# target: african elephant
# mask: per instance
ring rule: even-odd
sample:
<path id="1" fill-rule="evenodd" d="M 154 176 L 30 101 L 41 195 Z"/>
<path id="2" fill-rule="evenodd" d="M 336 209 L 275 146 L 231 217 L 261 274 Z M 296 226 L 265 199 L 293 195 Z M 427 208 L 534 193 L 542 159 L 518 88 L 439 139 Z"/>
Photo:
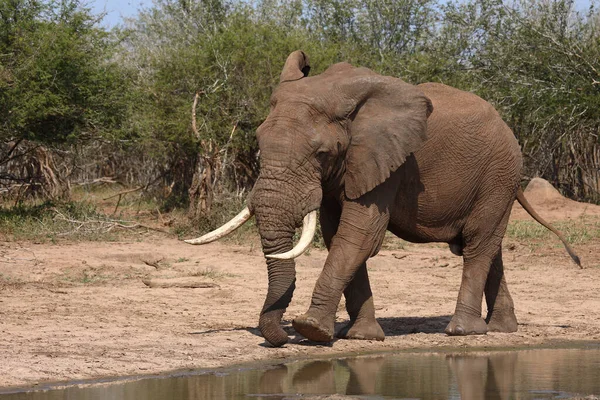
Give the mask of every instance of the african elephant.
<path id="1" fill-rule="evenodd" d="M 375 317 L 373 300 L 366 265 L 367 259 L 377 254 L 387 230 L 410 242 L 447 242 L 453 253 L 464 256 L 464 268 L 455 313 L 446 329 L 448 335 L 482 334 L 491 331 L 513 332 L 518 328 L 513 305 L 504 276 L 501 244 L 515 197 L 535 219 L 559 235 L 574 260 L 578 259 L 560 234 L 546 223 L 532 210 L 519 187 L 522 164 L 520 148 L 513 134 L 491 105 L 473 94 L 435 83 L 414 86 L 396 78 L 380 75 L 366 68 L 356 68 L 346 63 L 335 64 L 320 75 L 308 77 L 310 67 L 306 53 L 297 50 L 289 56 L 282 71 L 279 85 L 272 94 L 270 114 L 257 131 L 260 154 L 260 175 L 248 199 L 248 207 L 223 227 L 200 238 L 187 241 L 193 244 L 207 243 L 225 235 L 255 215 L 268 268 L 269 288 L 259 321 L 262 334 L 273 346 L 283 345 L 289 339 L 279 323 L 295 289 L 295 266 L 293 258 L 301 254 L 312 240 L 316 224 L 316 210 L 320 210 L 321 228 L 329 253 L 314 290 L 309 311 L 292 322 L 296 331 L 314 341 L 329 341 L 333 338 L 335 313 L 343 292 L 351 322 L 337 335 L 341 337 L 383 340 L 384 334 Z M 297 245 L 293 246 L 295 228 L 304 220 L 303 234 Z M 485 321 L 481 316 L 481 302 L 484 291 L 489 311 Z"/>

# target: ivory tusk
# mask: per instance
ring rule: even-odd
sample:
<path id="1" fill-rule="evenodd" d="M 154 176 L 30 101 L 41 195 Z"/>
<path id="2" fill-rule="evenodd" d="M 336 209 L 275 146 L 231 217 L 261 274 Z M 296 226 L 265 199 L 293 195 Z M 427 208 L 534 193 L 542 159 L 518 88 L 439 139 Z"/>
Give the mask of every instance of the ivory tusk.
<path id="1" fill-rule="evenodd" d="M 277 259 L 283 260 L 296 258 L 305 252 L 311 243 L 314 237 L 316 231 L 317 215 L 317 211 L 312 211 L 304 217 L 303 222 L 302 234 L 298 242 L 295 247 L 291 250 L 287 252 L 279 254 L 265 255 L 266 258 Z"/>
<path id="2" fill-rule="evenodd" d="M 229 234 L 241 226 L 251 218 L 252 214 L 247 206 L 242 211 L 228 222 L 217 229 L 197 238 L 185 240 L 186 243 L 195 245 L 199 245 L 209 243 L 217 240 Z"/>

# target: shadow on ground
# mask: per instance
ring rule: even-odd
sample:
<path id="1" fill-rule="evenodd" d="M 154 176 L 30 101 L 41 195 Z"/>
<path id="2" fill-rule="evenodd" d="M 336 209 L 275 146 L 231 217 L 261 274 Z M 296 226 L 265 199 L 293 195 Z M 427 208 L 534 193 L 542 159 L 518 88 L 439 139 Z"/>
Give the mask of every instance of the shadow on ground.
<path id="1" fill-rule="evenodd" d="M 399 336 L 418 333 L 442 333 L 450 321 L 452 317 L 451 315 L 444 315 L 442 316 L 420 317 L 402 317 L 380 318 L 377 319 L 383 330 L 386 336 Z"/>
<path id="2" fill-rule="evenodd" d="M 380 318 L 377 319 L 383 330 L 386 336 L 399 336 L 418 333 L 442 333 L 453 316 L 449 315 L 425 317 L 402 317 Z M 311 346 L 325 346 L 330 347 L 332 343 L 322 343 L 309 341 L 295 331 L 292 326 L 291 321 L 283 320 L 282 327 L 288 335 L 293 336 L 289 342 Z M 233 327 L 235 328 L 213 329 L 188 333 L 192 335 L 200 335 L 232 331 L 246 331 L 256 336 L 262 337 L 259 327 Z M 335 329 L 336 333 L 346 325 L 350 321 L 346 321 L 336 322 Z M 260 345 L 266 347 L 273 347 L 266 342 Z"/>

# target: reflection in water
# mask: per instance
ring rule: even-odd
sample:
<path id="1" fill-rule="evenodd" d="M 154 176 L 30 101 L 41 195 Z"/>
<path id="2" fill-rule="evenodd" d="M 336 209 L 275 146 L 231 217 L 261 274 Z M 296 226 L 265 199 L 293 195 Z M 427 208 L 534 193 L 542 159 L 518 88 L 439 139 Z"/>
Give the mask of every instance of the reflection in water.
<path id="1" fill-rule="evenodd" d="M 265 369 L 243 370 L 220 374 L 208 374 L 114 382 L 25 393 L 0 394 L 0 400 L 55 400 L 146 399 L 150 400 L 233 399 L 280 399 L 311 395 L 342 394 L 364 398 L 379 398 L 384 397 L 422 399 L 460 399 L 464 400 L 485 399 L 563 399 L 578 395 L 600 394 L 600 347 L 584 349 L 557 349 L 492 352 L 436 353 L 409 353 L 328 360 L 314 360 L 278 365 Z"/>
<path id="2" fill-rule="evenodd" d="M 517 362 L 518 352 L 507 352 L 505 353 L 490 353 L 484 356 L 468 355 L 451 355 L 447 357 L 447 360 L 453 375 L 456 379 L 461 399 L 466 400 L 487 399 L 492 400 L 504 400 L 512 398 L 515 381 L 515 366 Z"/>

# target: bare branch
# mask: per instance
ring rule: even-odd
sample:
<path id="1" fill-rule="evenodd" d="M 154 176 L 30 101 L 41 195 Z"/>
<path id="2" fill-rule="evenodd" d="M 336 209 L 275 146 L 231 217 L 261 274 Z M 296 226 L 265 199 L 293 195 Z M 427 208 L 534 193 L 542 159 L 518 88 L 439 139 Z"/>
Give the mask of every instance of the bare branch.
<path id="1" fill-rule="evenodd" d="M 116 197 L 119 196 L 119 197 L 125 194 L 126 194 L 138 191 L 146 188 L 148 186 L 140 186 L 135 188 L 126 190 L 120 192 L 105 198 L 102 200 L 108 200 Z"/>
<path id="2" fill-rule="evenodd" d="M 193 133 L 198 140 L 200 140 L 200 136 L 199 132 L 197 128 L 196 113 L 196 109 L 197 105 L 200 95 L 201 92 L 196 92 L 195 94 L 193 103 L 192 108 L 192 129 Z"/>

